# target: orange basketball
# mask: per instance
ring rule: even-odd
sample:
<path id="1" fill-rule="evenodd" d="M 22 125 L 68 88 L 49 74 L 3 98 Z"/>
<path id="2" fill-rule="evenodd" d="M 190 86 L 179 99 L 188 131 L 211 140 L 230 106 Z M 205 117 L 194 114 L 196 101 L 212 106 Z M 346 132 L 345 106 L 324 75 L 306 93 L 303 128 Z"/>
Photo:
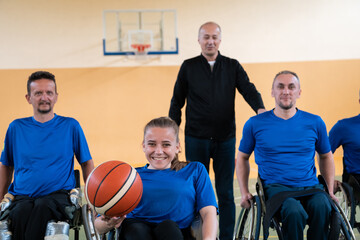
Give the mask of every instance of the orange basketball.
<path id="1" fill-rule="evenodd" d="M 96 167 L 90 174 L 86 182 L 85 189 L 85 194 L 87 201 L 97 213 L 108 216 L 122 216 L 132 211 L 137 205 L 140 202 L 143 190 L 141 178 L 135 169 L 127 163 L 119 161 L 107 161 Z"/>

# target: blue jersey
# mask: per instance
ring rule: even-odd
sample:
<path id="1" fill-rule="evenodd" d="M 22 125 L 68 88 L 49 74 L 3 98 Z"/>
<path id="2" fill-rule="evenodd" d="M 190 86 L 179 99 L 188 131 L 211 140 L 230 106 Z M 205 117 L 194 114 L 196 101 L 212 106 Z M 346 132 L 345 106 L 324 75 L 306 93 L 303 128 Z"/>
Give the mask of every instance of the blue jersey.
<path id="1" fill-rule="evenodd" d="M 190 226 L 195 216 L 203 207 L 210 206 L 217 206 L 216 200 L 210 179 L 204 166 L 198 162 L 191 162 L 181 170 L 177 171 L 169 169 L 159 170 L 148 169 L 147 166 L 139 168 L 137 170 L 142 180 L 143 186 L 143 193 L 141 201 L 133 211 L 127 215 L 127 218 L 134 218 L 150 222 L 159 223 L 165 220 L 172 220 L 176 222 L 180 228 L 186 228 Z"/>
<path id="2" fill-rule="evenodd" d="M 316 151 L 321 154 L 330 152 L 330 147 L 325 124 L 320 117 L 300 110 L 299 109 L 292 118 L 285 120 L 276 116 L 272 110 L 250 118 L 246 123 L 243 130 L 243 136 L 239 147 L 239 151 L 250 154 L 254 151 L 259 174 L 266 184 L 276 183 L 294 187 L 301 187 L 312 186 L 318 183 L 316 172 L 314 156 Z"/>
<path id="3" fill-rule="evenodd" d="M 14 167 L 14 179 L 9 188 L 9 192 L 14 195 L 23 195 L 33 197 L 44 196 L 61 189 L 69 190 L 75 187 L 74 166 L 74 153 L 79 163 L 87 162 L 91 157 L 84 134 L 78 122 L 74 119 L 56 115 L 50 121 L 43 123 L 38 122 L 32 117 L 17 119 L 10 124 L 6 134 L 4 148 L 1 155 L 1 161 L 3 165 Z"/>
<path id="4" fill-rule="evenodd" d="M 344 152 L 344 166 L 347 172 L 350 173 L 360 174 L 360 115 L 354 117 L 341 120 L 336 123 L 333 127 L 329 133 L 329 136 L 332 152 L 335 152 L 338 147 L 342 145 Z"/>

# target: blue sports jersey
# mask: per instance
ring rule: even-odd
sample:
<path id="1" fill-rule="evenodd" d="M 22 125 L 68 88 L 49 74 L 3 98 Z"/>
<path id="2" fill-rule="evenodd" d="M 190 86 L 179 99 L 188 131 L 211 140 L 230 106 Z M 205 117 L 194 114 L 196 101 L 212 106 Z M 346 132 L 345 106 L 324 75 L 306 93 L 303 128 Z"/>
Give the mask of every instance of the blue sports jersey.
<path id="1" fill-rule="evenodd" d="M 273 111 L 269 111 L 250 118 L 246 123 L 243 130 L 243 136 L 239 147 L 239 151 L 250 154 L 254 151 L 259 174 L 266 184 L 276 183 L 296 187 L 301 187 L 312 186 L 318 183 L 314 158 L 315 154 L 315 150 L 321 154 L 330 152 L 330 147 L 325 124 L 320 117 L 300 110 L 299 109 L 292 118 L 285 120 L 276 116 Z"/>
<path id="2" fill-rule="evenodd" d="M 32 117 L 24 118 L 15 120 L 10 124 L 6 134 L 4 148 L 1 155 L 1 161 L 3 165 L 10 166 L 14 166 L 14 180 L 9 187 L 9 192 L 14 195 L 23 195 L 33 197 L 44 196 L 61 189 L 69 190 L 75 187 L 74 166 L 74 153 L 79 163 L 87 162 L 91 157 L 85 137 L 80 125 L 75 119 L 59 116 L 55 114 L 54 118 L 47 122 L 43 123 L 38 122 Z"/>
<path id="3" fill-rule="evenodd" d="M 341 120 L 337 122 L 329 132 L 329 136 L 332 152 L 335 152 L 338 147 L 342 146 L 344 151 L 343 156 L 344 154 L 344 161 L 346 172 L 351 173 L 360 174 L 360 115 L 354 117 Z"/>
<path id="4" fill-rule="evenodd" d="M 185 228 L 189 227 L 193 220 L 196 213 L 205 206 L 217 206 L 216 200 L 210 179 L 204 166 L 198 162 L 191 162 L 179 171 L 169 169 L 161 170 L 148 169 L 147 166 L 139 168 L 137 170 L 142 180 L 143 186 L 143 193 L 141 201 L 133 211 L 127 215 L 127 218 L 134 218 L 150 222 L 159 223 L 165 220 L 172 220 L 176 222 L 180 228 Z"/>

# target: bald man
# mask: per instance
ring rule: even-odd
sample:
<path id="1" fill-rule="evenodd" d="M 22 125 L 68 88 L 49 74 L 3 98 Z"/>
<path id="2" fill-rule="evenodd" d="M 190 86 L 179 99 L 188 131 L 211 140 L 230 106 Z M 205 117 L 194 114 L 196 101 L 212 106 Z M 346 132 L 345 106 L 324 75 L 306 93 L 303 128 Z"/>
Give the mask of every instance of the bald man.
<path id="1" fill-rule="evenodd" d="M 221 28 L 217 23 L 209 22 L 202 24 L 198 33 L 198 42 L 201 48 L 201 55 L 184 61 L 178 74 L 174 89 L 169 112 L 169 116 L 180 126 L 182 110 L 186 100 L 185 147 L 187 161 L 198 161 L 204 164 L 209 172 L 210 157 L 213 159 L 213 167 L 215 175 L 215 184 L 219 207 L 220 240 L 232 239 L 235 219 L 235 208 L 233 192 L 233 186 L 236 133 L 235 128 L 235 95 L 237 90 L 255 112 L 260 113 L 264 111 L 264 105 L 260 94 L 249 80 L 247 74 L 238 61 L 221 55 L 218 49 L 221 42 Z"/>

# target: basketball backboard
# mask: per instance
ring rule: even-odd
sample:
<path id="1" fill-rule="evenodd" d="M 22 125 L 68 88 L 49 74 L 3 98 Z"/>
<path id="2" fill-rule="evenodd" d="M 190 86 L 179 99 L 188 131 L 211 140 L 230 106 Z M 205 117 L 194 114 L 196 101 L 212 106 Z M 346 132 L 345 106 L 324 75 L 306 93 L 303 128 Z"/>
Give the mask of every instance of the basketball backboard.
<path id="1" fill-rule="evenodd" d="M 104 10 L 103 15 L 103 51 L 104 55 L 125 55 L 146 54 L 150 55 L 173 54 L 178 54 L 178 44 L 177 29 L 176 10 L 159 10 Z"/>

